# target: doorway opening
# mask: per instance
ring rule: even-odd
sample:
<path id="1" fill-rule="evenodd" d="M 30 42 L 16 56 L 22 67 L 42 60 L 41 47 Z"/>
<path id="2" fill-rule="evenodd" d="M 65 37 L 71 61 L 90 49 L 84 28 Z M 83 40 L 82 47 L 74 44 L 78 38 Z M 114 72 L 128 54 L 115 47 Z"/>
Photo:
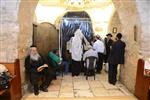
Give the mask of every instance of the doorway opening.
<path id="1" fill-rule="evenodd" d="M 60 53 L 62 57 L 62 58 L 66 59 L 66 54 L 65 54 L 67 50 L 67 43 L 70 39 L 70 38 L 74 36 L 75 31 L 78 29 L 80 29 L 87 40 L 89 42 L 91 41 L 94 34 L 93 32 L 92 23 L 89 15 L 84 11 L 78 11 L 74 12 L 67 12 L 62 18 L 60 22 L 59 40 L 59 47 Z"/>

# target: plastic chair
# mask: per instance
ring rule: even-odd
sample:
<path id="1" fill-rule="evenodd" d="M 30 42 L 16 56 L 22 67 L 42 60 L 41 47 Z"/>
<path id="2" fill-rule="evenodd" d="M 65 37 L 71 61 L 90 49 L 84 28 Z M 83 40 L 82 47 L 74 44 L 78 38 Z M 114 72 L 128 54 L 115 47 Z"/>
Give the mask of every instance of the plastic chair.
<path id="1" fill-rule="evenodd" d="M 86 76 L 86 81 L 88 79 L 89 73 L 90 71 L 94 72 L 92 74 L 94 77 L 94 81 L 95 79 L 95 71 L 96 65 L 97 57 L 91 56 L 89 58 L 88 56 L 85 60 L 85 64 L 86 70 L 85 72 Z"/>

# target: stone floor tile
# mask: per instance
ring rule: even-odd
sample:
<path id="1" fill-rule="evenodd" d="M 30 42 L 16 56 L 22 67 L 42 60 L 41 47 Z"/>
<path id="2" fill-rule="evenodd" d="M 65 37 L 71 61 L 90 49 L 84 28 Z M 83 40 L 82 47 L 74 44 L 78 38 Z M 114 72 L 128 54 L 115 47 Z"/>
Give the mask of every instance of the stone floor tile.
<path id="1" fill-rule="evenodd" d="M 79 76 L 77 77 L 73 77 L 73 82 L 76 82 L 87 81 L 86 78 L 86 77 Z"/>
<path id="2" fill-rule="evenodd" d="M 56 85 L 52 84 L 54 85 L 50 85 L 48 88 L 49 91 L 59 91 L 61 86 L 60 85 Z"/>
<path id="3" fill-rule="evenodd" d="M 125 94 L 120 90 L 108 90 L 109 96 L 125 96 Z"/>
<path id="4" fill-rule="evenodd" d="M 95 87 L 97 88 L 92 88 L 92 91 L 93 95 L 97 97 L 102 96 L 108 96 L 108 90 L 107 90 L 104 88 L 99 88 Z"/>
<path id="5" fill-rule="evenodd" d="M 102 83 L 99 81 L 88 81 L 91 88 L 99 87 L 103 87 Z"/>
<path id="6" fill-rule="evenodd" d="M 126 95 L 131 96 L 129 95 L 134 95 L 130 92 L 129 91 L 126 87 L 122 85 L 121 87 L 121 85 L 117 87 L 121 90 L 119 91 L 121 91 Z"/>
<path id="7" fill-rule="evenodd" d="M 74 97 L 74 93 L 72 92 L 63 92 L 65 93 L 61 93 L 60 92 L 59 97 Z"/>
<path id="8" fill-rule="evenodd" d="M 100 82 L 104 85 L 105 89 L 117 89 L 119 88 L 115 85 L 110 84 L 106 81 L 102 81 Z"/>
<path id="9" fill-rule="evenodd" d="M 37 96 L 42 97 L 58 97 L 59 91 L 51 91 L 47 92 L 42 92 Z"/>
<path id="10" fill-rule="evenodd" d="M 91 90 L 74 90 L 74 93 L 75 97 L 94 97 L 94 96 Z"/>
<path id="11" fill-rule="evenodd" d="M 72 86 L 73 88 L 73 83 L 71 82 L 62 82 L 61 86 Z"/>
<path id="12" fill-rule="evenodd" d="M 60 90 L 61 93 L 68 92 L 73 92 L 73 87 L 71 86 L 62 86 Z"/>
<path id="13" fill-rule="evenodd" d="M 62 81 L 63 80 L 53 80 L 51 84 L 49 85 L 53 84 L 51 85 L 61 85 Z"/>
<path id="14" fill-rule="evenodd" d="M 54 93 L 54 91 L 52 92 L 48 91 L 50 92 L 44 92 L 40 91 L 38 96 L 35 96 L 34 93 L 27 94 L 24 96 L 28 98 L 33 97 L 35 98 L 38 97 L 36 98 L 41 97 L 58 97 L 59 91 L 55 91 Z"/>
<path id="15" fill-rule="evenodd" d="M 111 97 L 118 96 L 133 96 L 133 94 L 129 92 L 127 88 L 122 84 L 119 82 L 117 82 L 115 86 L 108 83 L 108 74 L 103 71 L 102 72 L 101 74 L 96 74 L 96 78 L 95 81 L 93 77 L 88 77 L 88 80 L 86 80 L 86 78 L 83 74 L 83 73 L 77 77 L 73 77 L 72 78 L 71 73 L 67 75 L 61 76 L 57 76 L 57 80 L 53 80 L 48 89 L 49 92 L 44 92 L 40 91 L 40 94 L 37 96 L 36 96 L 32 93 L 28 93 L 23 97 L 28 98 L 32 97 L 35 98 L 44 97 L 48 98 L 59 97 L 71 97 L 75 98 L 82 97 L 92 97 L 109 96 L 113 96 Z"/>
<path id="16" fill-rule="evenodd" d="M 85 82 L 80 81 L 82 82 L 74 82 L 74 89 L 78 89 L 82 90 L 83 89 L 87 89 L 88 90 L 90 88 L 88 82 L 87 81 Z"/>

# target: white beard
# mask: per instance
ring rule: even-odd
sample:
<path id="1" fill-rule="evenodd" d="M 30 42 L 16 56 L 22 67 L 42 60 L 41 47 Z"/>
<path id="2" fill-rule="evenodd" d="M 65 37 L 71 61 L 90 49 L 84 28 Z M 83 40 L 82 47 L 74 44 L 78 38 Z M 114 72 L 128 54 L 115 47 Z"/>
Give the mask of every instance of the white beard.
<path id="1" fill-rule="evenodd" d="M 34 61 L 37 61 L 40 57 L 40 55 L 38 53 L 35 55 L 30 54 L 30 59 Z"/>

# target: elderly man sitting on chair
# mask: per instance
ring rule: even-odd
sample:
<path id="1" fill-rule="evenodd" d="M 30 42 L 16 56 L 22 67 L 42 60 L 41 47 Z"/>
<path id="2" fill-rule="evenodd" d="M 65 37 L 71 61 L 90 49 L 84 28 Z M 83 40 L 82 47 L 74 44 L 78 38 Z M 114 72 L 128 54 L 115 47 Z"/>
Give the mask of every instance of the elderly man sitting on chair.
<path id="1" fill-rule="evenodd" d="M 48 92 L 48 89 L 47 89 L 53 78 L 53 75 L 46 62 L 45 63 L 45 59 L 38 53 L 36 46 L 31 46 L 30 48 L 30 52 L 28 56 L 26 57 L 25 62 L 25 66 L 26 70 L 28 73 L 30 77 L 30 81 L 34 88 L 34 94 L 37 95 L 39 94 L 39 89 L 45 92 Z M 45 79 L 43 81 L 42 79 L 42 83 L 39 88 L 39 77 L 43 76 L 41 77 Z"/>
<path id="2" fill-rule="evenodd" d="M 87 67 L 85 69 L 86 69 L 85 71 L 85 74 L 86 74 L 86 71 L 88 68 L 87 68 L 88 65 L 85 65 L 85 64 L 90 63 L 86 61 L 86 60 L 88 57 L 94 57 L 98 59 L 98 55 L 96 51 L 94 51 L 93 47 L 90 45 L 88 46 L 88 51 L 85 52 L 83 56 L 83 61 L 85 61 L 85 64 L 84 65 Z M 96 64 L 96 61 L 95 64 Z M 90 74 L 91 75 L 91 74 Z"/>

